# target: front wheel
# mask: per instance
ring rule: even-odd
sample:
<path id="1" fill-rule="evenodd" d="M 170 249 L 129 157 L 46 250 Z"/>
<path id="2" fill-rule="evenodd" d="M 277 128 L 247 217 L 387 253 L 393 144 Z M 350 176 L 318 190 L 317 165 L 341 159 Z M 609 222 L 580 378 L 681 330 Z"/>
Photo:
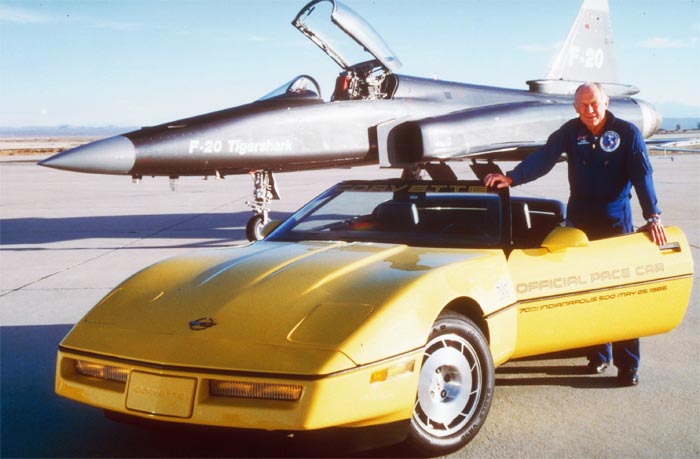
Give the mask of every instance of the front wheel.
<path id="1" fill-rule="evenodd" d="M 246 236 L 249 241 L 257 241 L 263 239 L 264 216 L 261 214 L 256 214 L 248 220 L 246 227 Z"/>
<path id="2" fill-rule="evenodd" d="M 406 444 L 412 450 L 421 455 L 437 456 L 447 454 L 463 447 L 474 437 L 483 424 L 490 408 L 495 384 L 494 368 L 488 344 L 480 329 L 468 318 L 452 311 L 444 311 L 436 320 L 425 348 L 414 409 Z"/>

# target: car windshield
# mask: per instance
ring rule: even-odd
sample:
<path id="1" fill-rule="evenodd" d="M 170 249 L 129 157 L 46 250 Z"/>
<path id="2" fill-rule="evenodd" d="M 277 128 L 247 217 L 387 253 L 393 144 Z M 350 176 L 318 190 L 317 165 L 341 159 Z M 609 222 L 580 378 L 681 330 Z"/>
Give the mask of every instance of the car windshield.
<path id="1" fill-rule="evenodd" d="M 502 232 L 501 197 L 497 194 L 487 192 L 483 186 L 465 183 L 442 184 L 422 182 L 344 182 L 327 191 L 294 214 L 268 236 L 266 240 L 279 241 L 325 240 L 356 242 L 400 243 L 415 246 L 438 247 L 492 247 L 500 245 Z"/>

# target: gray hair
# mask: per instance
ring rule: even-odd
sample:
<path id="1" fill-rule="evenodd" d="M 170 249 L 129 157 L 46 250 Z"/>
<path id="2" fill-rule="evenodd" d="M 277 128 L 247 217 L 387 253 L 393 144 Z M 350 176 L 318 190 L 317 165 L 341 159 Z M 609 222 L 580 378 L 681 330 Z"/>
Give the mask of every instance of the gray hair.
<path id="1" fill-rule="evenodd" d="M 580 85 L 575 91 L 574 96 L 577 97 L 580 91 L 584 89 L 590 89 L 596 92 L 600 95 L 607 99 L 608 97 L 603 87 L 600 83 L 594 82 L 587 82 Z"/>

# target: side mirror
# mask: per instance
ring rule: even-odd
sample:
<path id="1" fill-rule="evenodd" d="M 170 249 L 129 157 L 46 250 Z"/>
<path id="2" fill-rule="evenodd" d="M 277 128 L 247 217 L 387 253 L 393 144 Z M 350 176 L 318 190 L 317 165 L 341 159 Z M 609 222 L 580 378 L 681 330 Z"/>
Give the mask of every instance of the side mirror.
<path id="1" fill-rule="evenodd" d="M 570 227 L 557 227 L 549 233 L 542 243 L 542 247 L 546 248 L 550 252 L 562 252 L 573 247 L 585 247 L 589 245 L 589 240 L 585 233 L 579 229 Z"/>

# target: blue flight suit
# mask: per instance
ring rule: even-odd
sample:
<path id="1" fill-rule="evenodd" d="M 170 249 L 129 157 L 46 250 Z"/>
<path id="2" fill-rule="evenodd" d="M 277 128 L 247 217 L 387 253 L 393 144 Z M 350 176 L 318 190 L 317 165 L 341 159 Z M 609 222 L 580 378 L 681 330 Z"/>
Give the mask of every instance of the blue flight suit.
<path id="1" fill-rule="evenodd" d="M 597 138 L 590 132 L 579 118 L 571 119 L 551 135 L 544 146 L 527 157 L 513 170 L 507 173 L 515 186 L 532 181 L 548 173 L 554 166 L 562 154 L 566 154 L 570 192 L 567 208 L 567 220 L 574 226 L 584 231 L 591 240 L 633 232 L 630 197 L 633 185 L 640 202 L 645 219 L 660 213 L 652 178 L 652 171 L 643 137 L 636 126 L 626 121 L 616 118 L 608 110 L 602 134 Z M 640 358 L 639 338 L 612 344 L 612 356 L 609 344 L 595 347 L 589 356 L 592 361 L 609 362 L 613 357 L 616 366 L 622 370 L 637 370 Z"/>

